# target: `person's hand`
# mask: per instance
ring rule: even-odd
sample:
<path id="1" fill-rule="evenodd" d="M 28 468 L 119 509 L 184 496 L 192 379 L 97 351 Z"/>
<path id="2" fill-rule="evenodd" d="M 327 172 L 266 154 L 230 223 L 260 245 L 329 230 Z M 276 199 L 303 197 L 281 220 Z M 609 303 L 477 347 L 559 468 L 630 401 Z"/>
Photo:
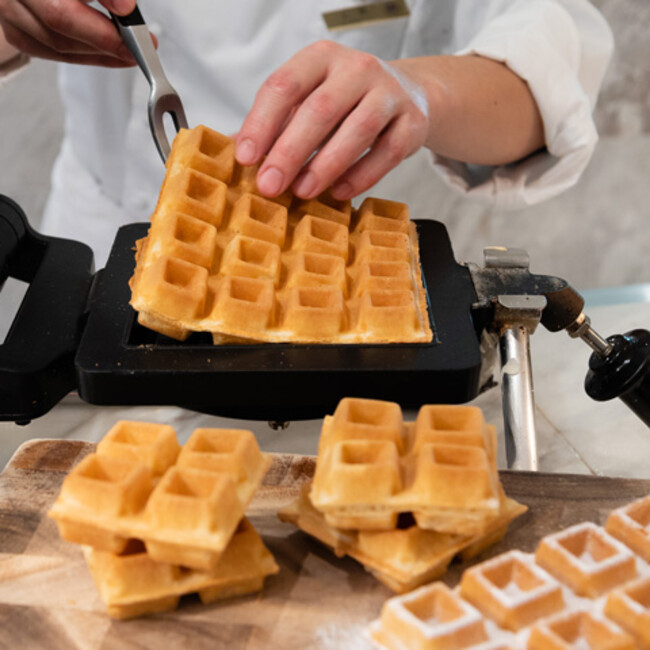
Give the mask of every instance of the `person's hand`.
<path id="1" fill-rule="evenodd" d="M 0 0 L 0 23 L 7 42 L 19 50 L 31 56 L 65 62 L 110 67 L 134 66 L 135 62 L 111 20 L 99 11 L 90 7 L 83 0 Z M 119 15 L 127 15 L 135 8 L 136 0 L 99 0 L 107 10 Z"/>
<path id="2" fill-rule="evenodd" d="M 428 131 L 427 103 L 424 92 L 408 78 L 374 56 L 327 41 L 321 41 L 304 48 L 271 75 L 257 93 L 254 104 L 237 136 L 236 159 L 245 166 L 256 163 L 266 156 L 257 176 L 258 190 L 268 197 L 277 196 L 291 186 L 295 194 L 306 199 L 314 197 L 331 186 L 332 197 L 341 200 L 350 198 L 368 189 L 405 158 L 411 155 L 425 143 Z"/>

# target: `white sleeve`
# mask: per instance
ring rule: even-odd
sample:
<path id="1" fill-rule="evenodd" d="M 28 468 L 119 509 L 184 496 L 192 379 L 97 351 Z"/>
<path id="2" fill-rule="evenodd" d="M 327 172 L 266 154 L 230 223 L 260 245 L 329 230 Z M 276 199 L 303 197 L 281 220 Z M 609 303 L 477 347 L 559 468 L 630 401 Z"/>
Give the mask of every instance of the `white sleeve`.
<path id="1" fill-rule="evenodd" d="M 30 61 L 30 57 L 24 53 L 20 53 L 0 65 L 0 90 L 12 80 L 15 76 L 19 74 Z"/>
<path id="2" fill-rule="evenodd" d="M 613 49 L 613 36 L 606 21 L 588 0 L 518 0 L 484 26 L 459 54 L 475 54 L 502 62 L 527 82 L 536 101 L 543 121 L 546 149 L 516 163 L 492 167 L 477 167 L 433 155 L 433 166 L 450 186 L 479 200 L 504 209 L 516 209 L 543 201 L 574 185 L 589 162 L 598 138 L 591 114 Z"/>

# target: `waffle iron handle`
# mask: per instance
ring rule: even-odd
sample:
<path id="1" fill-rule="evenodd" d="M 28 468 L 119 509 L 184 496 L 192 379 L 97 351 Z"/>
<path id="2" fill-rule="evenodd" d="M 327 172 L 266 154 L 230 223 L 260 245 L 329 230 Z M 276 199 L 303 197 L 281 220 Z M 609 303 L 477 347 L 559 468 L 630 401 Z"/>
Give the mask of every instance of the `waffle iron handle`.
<path id="1" fill-rule="evenodd" d="M 74 358 L 82 333 L 90 288 L 93 278 L 93 258 L 91 249 L 80 242 L 44 236 L 37 232 L 29 225 L 26 215 L 16 203 L 7 197 L 0 195 L 0 289 L 9 277 L 25 282 L 28 286 L 4 340 L 0 342 L 0 420 L 24 423 L 46 412 L 76 385 Z"/>
<path id="2" fill-rule="evenodd" d="M 530 357 L 529 333 L 526 327 L 518 325 L 505 328 L 501 334 L 499 344 L 502 378 L 502 401 L 507 465 L 508 469 L 538 471 L 538 458 L 532 378 L 532 371 Z"/>
<path id="3" fill-rule="evenodd" d="M 20 209 L 11 199 L 0 195 L 0 290 L 8 278 L 12 259 L 15 253 L 18 249 L 27 231 L 28 226 Z"/>
<path id="4" fill-rule="evenodd" d="M 494 324 L 498 332 L 501 367 L 502 400 L 506 453 L 508 468 L 516 470 L 538 471 L 538 456 L 532 369 L 530 355 L 530 335 L 535 331 L 546 303 L 545 296 L 517 295 L 501 295 L 496 298 L 494 313 Z"/>

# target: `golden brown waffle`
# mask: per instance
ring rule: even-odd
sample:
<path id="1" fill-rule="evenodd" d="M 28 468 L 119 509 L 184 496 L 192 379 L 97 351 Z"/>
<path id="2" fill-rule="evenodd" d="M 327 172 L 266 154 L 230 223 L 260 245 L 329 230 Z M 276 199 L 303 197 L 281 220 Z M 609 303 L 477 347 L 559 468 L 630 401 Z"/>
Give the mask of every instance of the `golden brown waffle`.
<path id="1" fill-rule="evenodd" d="M 498 517 L 501 503 L 499 478 L 496 468 L 496 430 L 486 424 L 478 407 L 446 405 L 429 405 L 421 407 L 415 425 L 403 422 L 399 404 L 374 400 L 347 398 L 340 402 L 333 416 L 325 418 L 320 441 L 317 466 L 310 497 L 315 507 L 324 513 L 328 524 L 337 528 L 388 530 L 395 528 L 399 512 L 412 512 L 420 528 L 462 535 L 480 535 L 492 520 Z"/>
<path id="2" fill-rule="evenodd" d="M 484 621 L 480 613 L 441 583 L 435 583 L 401 597 L 387 600 L 382 608 L 381 619 L 373 624 L 370 629 L 370 635 L 381 647 L 399 650 L 410 648 L 421 650 L 446 650 L 450 648 L 462 648 L 479 646 L 488 639 Z"/>
<path id="3" fill-rule="evenodd" d="M 538 567 L 530 557 L 518 551 L 513 551 L 466 570 L 463 575 L 459 593 L 502 627 L 516 632 L 544 615 L 549 615 L 563 609 L 565 602 L 560 584 Z"/>
<path id="4" fill-rule="evenodd" d="M 480 536 L 463 536 L 420 529 L 414 522 L 406 527 L 385 531 L 363 530 L 341 530 L 329 526 L 324 517 L 311 503 L 308 496 L 310 485 L 305 485 L 299 498 L 278 513 L 279 519 L 293 524 L 333 549 L 338 556 L 348 555 L 363 564 L 366 569 L 390 588 L 399 593 L 411 590 L 442 575 L 456 555 L 468 560 L 503 537 L 510 522 L 525 511 L 526 507 L 503 495 L 503 504 L 499 517 L 493 520 Z"/>
<path id="5" fill-rule="evenodd" d="M 160 563 L 151 559 L 141 542 L 132 539 L 120 555 L 85 547 L 84 552 L 91 573 L 109 615 L 119 620 L 176 609 L 181 595 L 197 592 L 203 603 L 259 591 L 266 577 L 279 571 L 277 564 L 257 533 L 247 520 L 243 519 L 214 569 L 209 572 L 194 570 L 174 564 Z"/>
<path id="6" fill-rule="evenodd" d="M 628 548 L 606 533 L 603 529 L 591 522 L 584 522 L 543 539 L 536 552 L 536 562 L 557 578 L 570 586 L 577 595 L 594 598 L 621 584 L 633 579 L 637 576 L 636 558 Z"/>
<path id="7" fill-rule="evenodd" d="M 645 650 L 650 649 L 650 577 L 646 577 L 628 584 L 610 593 L 605 604 L 605 614 L 627 632 L 634 637 L 639 647 Z"/>
<path id="8" fill-rule="evenodd" d="M 261 453 L 251 431 L 228 429 L 196 429 L 181 451 L 173 430 L 170 426 L 121 421 L 113 427 L 98 446 L 97 453 L 85 457 L 65 478 L 60 494 L 48 515 L 56 520 L 63 539 L 117 554 L 123 553 L 130 538 L 142 539 L 152 560 L 209 571 L 214 568 L 243 516 L 245 510 L 270 463 L 270 457 Z"/>
<path id="9" fill-rule="evenodd" d="M 234 340 L 346 343 L 373 342 L 424 342 L 432 339 L 420 269 L 417 237 L 406 204 L 367 198 L 358 210 L 352 210 L 350 202 L 339 202 L 326 195 L 306 202 L 286 193 L 275 199 L 260 197 L 254 181 L 258 166 L 240 167 L 234 160 L 234 141 L 204 126 L 178 132 L 167 163 L 167 172 L 147 238 L 137 243 L 137 266 L 131 282 L 132 303 L 141 324 L 181 341 L 193 331 L 212 331 L 215 341 Z"/>
<path id="10" fill-rule="evenodd" d="M 633 639 L 626 633 L 602 616 L 586 611 L 570 611 L 542 621 L 533 627 L 527 647 L 531 650 L 566 650 L 576 647 L 576 640 L 580 641 L 581 647 L 592 648 L 615 648 L 619 650 L 635 650 L 636 646 Z"/>
<path id="11" fill-rule="evenodd" d="M 622 508 L 617 509 L 611 512 L 607 520 L 605 528 L 609 534 L 622 541 L 636 553 L 640 555 L 646 562 L 650 562 L 650 496 L 637 500 Z"/>
<path id="12" fill-rule="evenodd" d="M 528 648 L 532 650 L 566 650 L 570 648 L 617 649 L 650 648 L 650 565 L 641 553 L 635 555 L 633 547 L 627 548 L 590 521 L 542 538 L 535 555 L 513 550 L 464 570 L 459 587 L 450 596 L 438 582 L 406 596 L 398 596 L 386 602 L 381 615 L 367 630 L 378 646 L 387 650 L 472 647 L 484 650 L 502 648 Z M 487 634 L 487 640 L 479 642 L 464 640 L 482 628 Z M 482 618 L 470 614 L 458 601 L 471 604 Z M 634 502 L 631 512 L 638 514 L 644 499 Z M 612 514 L 630 512 L 628 505 Z M 456 636 L 450 640 L 444 636 L 451 632 Z"/>

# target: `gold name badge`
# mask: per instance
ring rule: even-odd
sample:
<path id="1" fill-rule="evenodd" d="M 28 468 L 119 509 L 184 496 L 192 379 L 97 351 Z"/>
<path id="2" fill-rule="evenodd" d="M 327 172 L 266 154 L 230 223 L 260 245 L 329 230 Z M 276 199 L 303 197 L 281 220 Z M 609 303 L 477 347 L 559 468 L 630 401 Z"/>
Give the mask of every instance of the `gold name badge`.
<path id="1" fill-rule="evenodd" d="M 385 1 L 373 2 L 363 5 L 326 12 L 322 14 L 327 27 L 330 31 L 357 27 L 382 21 L 410 16 L 410 12 L 405 0 L 383 0 Z"/>

